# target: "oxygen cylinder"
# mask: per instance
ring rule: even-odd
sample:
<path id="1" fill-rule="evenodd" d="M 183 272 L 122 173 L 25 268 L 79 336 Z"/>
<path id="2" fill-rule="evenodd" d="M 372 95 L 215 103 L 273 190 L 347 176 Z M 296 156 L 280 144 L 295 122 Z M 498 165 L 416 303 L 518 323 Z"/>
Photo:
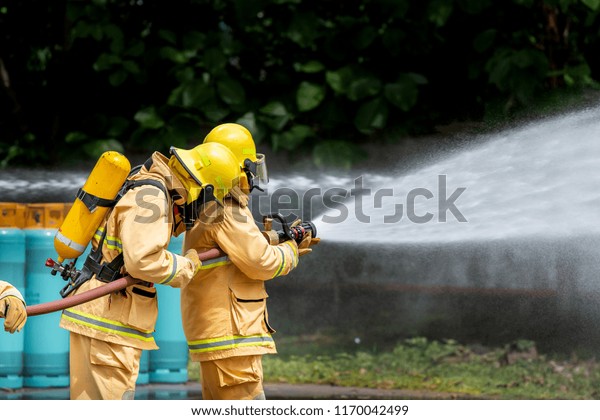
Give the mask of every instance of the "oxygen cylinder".
<path id="1" fill-rule="evenodd" d="M 62 263 L 65 259 L 73 259 L 78 257 L 83 253 L 109 209 L 109 207 L 102 206 L 103 202 L 97 200 L 114 200 L 130 172 L 131 166 L 127 158 L 119 152 L 113 151 L 107 151 L 101 155 L 82 188 L 79 192 L 76 199 L 57 232 L 54 239 L 54 246 L 58 256 L 58 262 Z"/>

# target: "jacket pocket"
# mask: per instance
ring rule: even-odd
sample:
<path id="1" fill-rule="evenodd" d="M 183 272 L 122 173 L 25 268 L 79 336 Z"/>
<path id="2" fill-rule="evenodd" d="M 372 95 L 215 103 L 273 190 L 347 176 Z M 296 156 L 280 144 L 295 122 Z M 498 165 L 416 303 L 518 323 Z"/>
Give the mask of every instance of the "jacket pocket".
<path id="1" fill-rule="evenodd" d="M 153 287 L 149 287 L 137 284 L 131 289 L 131 293 L 128 293 L 127 299 L 131 302 L 125 323 L 137 329 L 144 331 L 154 331 L 155 326 L 158 314 L 158 305 L 156 295 L 156 289 Z"/>
<path id="2" fill-rule="evenodd" d="M 269 296 L 266 292 L 262 281 L 255 281 L 251 282 L 243 282 L 230 284 L 232 315 L 235 329 L 234 333 L 246 336 L 257 334 L 263 334 L 267 332 L 265 320 L 266 308 L 266 300 Z"/>

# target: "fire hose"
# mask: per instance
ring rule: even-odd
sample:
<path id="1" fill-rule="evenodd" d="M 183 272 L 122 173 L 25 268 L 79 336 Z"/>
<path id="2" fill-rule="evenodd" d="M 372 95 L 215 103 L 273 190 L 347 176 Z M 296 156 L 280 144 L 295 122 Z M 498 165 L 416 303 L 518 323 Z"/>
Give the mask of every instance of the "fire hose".
<path id="1" fill-rule="evenodd" d="M 61 310 L 87 302 L 108 294 L 115 292 L 142 281 L 129 276 L 125 276 L 99 287 L 76 295 L 69 296 L 59 300 L 39 304 L 26 307 L 27 316 L 35 316 L 49 313 Z M 199 259 L 204 261 L 225 256 L 226 254 L 220 249 L 214 248 L 207 251 L 198 253 Z"/>

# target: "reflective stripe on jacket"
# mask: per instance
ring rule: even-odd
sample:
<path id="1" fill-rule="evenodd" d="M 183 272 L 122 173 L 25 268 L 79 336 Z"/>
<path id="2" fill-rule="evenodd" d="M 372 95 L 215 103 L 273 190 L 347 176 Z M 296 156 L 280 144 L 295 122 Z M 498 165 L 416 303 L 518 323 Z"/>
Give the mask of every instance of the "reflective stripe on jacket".
<path id="1" fill-rule="evenodd" d="M 129 190 L 110 212 L 104 225 L 100 227 L 92 240 L 93 248 L 97 246 L 101 234 L 106 230 L 106 238 L 102 249 L 103 261 L 111 261 L 122 251 L 124 259 L 123 273 L 148 283 L 144 284 L 138 283 L 120 291 L 65 310 L 61 318 L 60 326 L 70 331 L 104 341 L 142 349 L 158 349 L 152 336 L 158 313 L 155 283 L 179 288 L 188 283 L 193 275 L 193 264 L 189 259 L 166 250 L 171 239 L 173 219 L 173 202 L 159 188 L 151 185 L 143 185 Z M 150 169 L 143 168 L 133 179 L 153 179 L 164 183 L 167 190 L 185 191 L 178 179 L 173 176 L 167 165 L 167 158 L 158 153 L 154 153 Z M 76 295 L 105 284 L 93 277 L 77 289 Z"/>
<path id="2" fill-rule="evenodd" d="M 225 200 L 221 214 L 213 221 L 200 223 L 187 233 L 184 242 L 184 252 L 193 247 L 199 252 L 218 247 L 228 255 L 204 262 L 194 281 L 181 288 L 182 321 L 192 360 L 203 361 L 237 356 L 276 353 L 276 347 L 271 334 L 274 330 L 269 326 L 266 302 L 267 296 L 264 281 L 289 273 L 299 263 L 296 243 L 291 241 L 275 246 L 270 245 L 259 230 L 248 207 L 247 197 L 239 202 L 230 198 Z"/>

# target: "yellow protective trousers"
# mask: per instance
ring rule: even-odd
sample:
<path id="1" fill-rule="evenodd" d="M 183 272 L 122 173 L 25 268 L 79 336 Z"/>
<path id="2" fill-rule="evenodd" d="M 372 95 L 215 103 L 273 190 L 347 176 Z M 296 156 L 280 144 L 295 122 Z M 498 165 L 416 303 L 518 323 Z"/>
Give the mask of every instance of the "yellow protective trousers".
<path id="1" fill-rule="evenodd" d="M 139 367 L 142 350 L 131 347 L 119 345 L 95 339 L 75 333 L 70 333 L 70 399 L 75 400 L 134 400 L 135 386 L 139 371 Z"/>
<path id="2" fill-rule="evenodd" d="M 262 355 L 253 355 L 249 356 L 238 356 L 229 358 L 206 361 L 201 361 L 201 374 L 202 396 L 203 400 L 264 400 L 265 396 L 262 383 L 263 379 L 262 360 Z"/>

